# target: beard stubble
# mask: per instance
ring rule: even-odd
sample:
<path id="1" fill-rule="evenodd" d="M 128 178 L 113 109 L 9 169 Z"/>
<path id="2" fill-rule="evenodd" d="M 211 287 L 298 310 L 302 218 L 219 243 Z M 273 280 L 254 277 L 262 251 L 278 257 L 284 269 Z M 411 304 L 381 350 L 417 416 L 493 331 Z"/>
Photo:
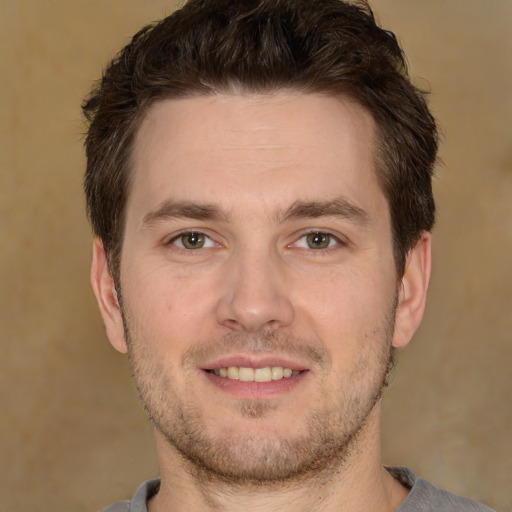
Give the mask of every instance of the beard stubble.
<path id="1" fill-rule="evenodd" d="M 323 390 L 306 415 L 301 433 L 292 438 L 285 436 L 273 436 L 264 431 L 257 435 L 240 434 L 227 425 L 222 436 L 213 436 L 208 430 L 200 406 L 187 399 L 186 394 L 177 392 L 171 376 L 172 372 L 157 359 L 135 334 L 122 307 L 128 354 L 135 382 L 142 402 L 156 428 L 174 450 L 180 454 L 183 466 L 197 481 L 220 481 L 234 486 L 257 487 L 300 483 L 311 479 L 320 480 L 335 473 L 343 466 L 358 447 L 357 442 L 382 394 L 392 359 L 391 344 L 396 306 L 379 328 L 365 335 L 367 350 L 360 354 L 335 390 Z M 276 331 L 265 331 L 256 335 L 231 333 L 217 341 L 197 344 L 187 351 L 181 360 L 181 368 L 193 367 L 196 361 L 237 348 L 247 353 L 276 352 L 306 357 L 326 377 L 331 369 L 331 356 L 321 344 L 308 340 L 293 338 Z M 241 400 L 237 405 L 239 415 L 245 420 L 260 422 L 270 415 L 277 406 L 271 401 Z"/>

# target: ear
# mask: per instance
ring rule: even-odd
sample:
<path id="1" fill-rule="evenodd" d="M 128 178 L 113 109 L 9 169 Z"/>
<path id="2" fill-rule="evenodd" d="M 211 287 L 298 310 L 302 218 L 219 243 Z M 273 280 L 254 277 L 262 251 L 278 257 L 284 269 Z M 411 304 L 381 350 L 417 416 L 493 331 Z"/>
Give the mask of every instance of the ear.
<path id="1" fill-rule="evenodd" d="M 419 240 L 409 254 L 407 258 L 406 267 L 401 282 L 398 299 L 398 305 L 395 323 L 395 328 L 392 345 L 397 348 L 402 347 L 408 344 L 419 325 L 422 319 L 424 311 L 428 286 L 430 278 L 431 266 L 431 237 L 430 233 L 424 232 Z"/>
<path id="2" fill-rule="evenodd" d="M 91 269 L 91 282 L 105 326 L 108 338 L 113 347 L 121 353 L 127 353 L 127 348 L 120 306 L 118 300 L 114 280 L 111 275 L 108 265 L 107 256 L 100 238 L 95 238 L 93 246 L 93 255 Z"/>

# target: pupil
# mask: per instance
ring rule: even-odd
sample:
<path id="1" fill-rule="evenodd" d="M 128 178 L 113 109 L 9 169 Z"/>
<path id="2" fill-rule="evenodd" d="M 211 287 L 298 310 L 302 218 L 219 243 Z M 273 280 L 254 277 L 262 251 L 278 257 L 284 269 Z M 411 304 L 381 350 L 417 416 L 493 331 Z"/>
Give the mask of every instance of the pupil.
<path id="1" fill-rule="evenodd" d="M 190 233 L 184 237 L 183 244 L 184 242 L 185 247 L 190 248 L 197 248 L 202 246 L 204 242 L 204 236 L 199 233 Z"/>
<path id="2" fill-rule="evenodd" d="M 308 236 L 308 245 L 312 248 L 318 249 L 319 248 L 323 248 L 327 247 L 329 243 L 329 239 L 328 235 L 321 233 L 313 233 L 309 235 Z"/>

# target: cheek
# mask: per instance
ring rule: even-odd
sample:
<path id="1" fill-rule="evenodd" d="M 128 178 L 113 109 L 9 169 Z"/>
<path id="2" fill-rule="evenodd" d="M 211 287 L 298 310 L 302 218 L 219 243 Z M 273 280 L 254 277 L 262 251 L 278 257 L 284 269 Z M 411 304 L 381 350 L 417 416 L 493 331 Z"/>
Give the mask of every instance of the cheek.
<path id="1" fill-rule="evenodd" d="M 323 279 L 313 279 L 301 284 L 296 297 L 296 305 L 299 318 L 313 327 L 316 334 L 327 343 L 331 339 L 349 339 L 369 336 L 373 332 L 379 330 L 383 323 L 387 323 L 393 307 L 395 297 L 392 283 L 385 280 L 382 274 L 366 272 L 360 269 L 346 269 Z"/>
<path id="2" fill-rule="evenodd" d="M 192 340 L 205 339 L 205 336 L 211 336 L 211 320 L 215 295 L 209 280 L 195 276 L 187 277 L 180 277 L 168 269 L 156 268 L 141 272 L 136 270 L 144 267 L 143 265 L 133 266 L 131 268 L 127 266 L 125 275 L 130 275 L 129 279 L 122 281 L 123 298 L 130 325 L 133 329 L 133 335 L 147 340 L 157 344 L 161 342 L 168 345 L 172 340 L 172 347 L 176 347 L 181 343 L 188 343 Z"/>

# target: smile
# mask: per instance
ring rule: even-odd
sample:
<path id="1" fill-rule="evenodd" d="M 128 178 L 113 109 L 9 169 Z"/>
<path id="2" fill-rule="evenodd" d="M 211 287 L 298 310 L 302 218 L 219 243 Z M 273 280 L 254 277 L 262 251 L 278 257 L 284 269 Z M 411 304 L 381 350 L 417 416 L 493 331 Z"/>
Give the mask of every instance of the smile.
<path id="1" fill-rule="evenodd" d="M 300 371 L 278 366 L 256 368 L 231 366 L 229 367 L 224 367 L 212 370 L 209 371 L 218 376 L 232 380 L 237 380 L 245 382 L 265 382 L 276 381 L 292 377 L 301 373 Z"/>

